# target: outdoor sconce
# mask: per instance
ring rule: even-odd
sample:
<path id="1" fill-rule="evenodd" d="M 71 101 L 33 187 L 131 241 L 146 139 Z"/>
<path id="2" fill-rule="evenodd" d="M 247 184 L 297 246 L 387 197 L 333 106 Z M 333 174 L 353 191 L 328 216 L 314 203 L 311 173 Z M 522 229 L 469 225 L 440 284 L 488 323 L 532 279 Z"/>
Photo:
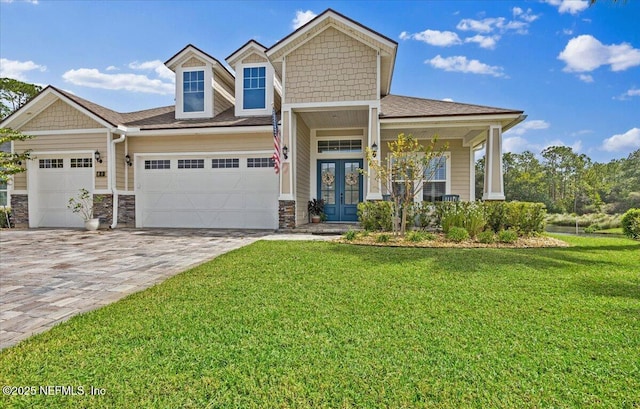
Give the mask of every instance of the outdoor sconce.
<path id="1" fill-rule="evenodd" d="M 288 159 L 288 151 L 289 151 L 287 146 L 285 144 L 282 149 L 282 150 L 284 157 L 285 160 Z"/>
<path id="2" fill-rule="evenodd" d="M 101 158 L 101 155 L 99 151 L 96 151 L 94 155 L 95 159 L 98 163 L 102 163 L 103 162 Z"/>
<path id="3" fill-rule="evenodd" d="M 378 145 L 374 142 L 371 147 L 372 155 L 374 158 L 377 157 Z"/>
<path id="4" fill-rule="evenodd" d="M 129 154 L 128 153 L 125 157 L 125 162 L 128 166 L 132 166 L 132 162 L 131 158 Z"/>

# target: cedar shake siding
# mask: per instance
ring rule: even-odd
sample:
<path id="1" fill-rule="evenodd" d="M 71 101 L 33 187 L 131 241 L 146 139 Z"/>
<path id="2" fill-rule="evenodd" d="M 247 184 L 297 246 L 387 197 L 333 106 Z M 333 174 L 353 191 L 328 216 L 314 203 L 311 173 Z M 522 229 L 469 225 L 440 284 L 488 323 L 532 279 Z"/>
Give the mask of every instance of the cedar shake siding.
<path id="1" fill-rule="evenodd" d="M 375 100 L 377 96 L 376 83 L 377 55 L 376 51 L 357 40 L 333 28 L 328 28 L 303 45 L 293 51 L 286 57 L 285 80 L 286 89 L 285 96 L 285 103 L 299 103 L 345 101 Z"/>
<path id="2" fill-rule="evenodd" d="M 102 128 L 103 126 L 99 124 L 76 109 L 63 101 L 57 100 L 27 123 L 20 129 L 21 132 L 57 130 L 88 129 Z"/>

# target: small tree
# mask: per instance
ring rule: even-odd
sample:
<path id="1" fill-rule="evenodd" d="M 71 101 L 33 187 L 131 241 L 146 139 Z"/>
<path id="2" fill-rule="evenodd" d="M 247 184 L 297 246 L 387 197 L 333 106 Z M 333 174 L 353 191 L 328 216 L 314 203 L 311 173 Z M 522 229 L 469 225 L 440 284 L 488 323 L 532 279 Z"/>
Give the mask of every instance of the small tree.
<path id="1" fill-rule="evenodd" d="M 21 107 L 25 104 L 42 90 L 41 86 L 36 85 L 9 78 L 0 78 L 0 119 L 3 119 Z"/>
<path id="2" fill-rule="evenodd" d="M 30 151 L 28 150 L 21 153 L 17 153 L 5 152 L 0 149 L 0 181 L 6 183 L 10 179 L 11 175 L 22 172 L 26 169 L 22 167 L 22 163 L 23 163 L 30 158 Z M 12 141 L 22 141 L 30 138 L 33 136 L 26 135 L 8 128 L 0 128 L 0 146 L 7 145 Z"/>
<path id="3" fill-rule="evenodd" d="M 412 208 L 415 197 L 421 188 L 422 182 L 432 180 L 445 151 L 448 147 L 447 143 L 436 149 L 437 136 L 434 136 L 426 146 L 421 144 L 418 140 L 411 135 L 400 133 L 395 141 L 388 142 L 389 154 L 379 162 L 370 148 L 366 148 L 366 157 L 369 169 L 375 173 L 375 179 L 381 181 L 383 188 L 391 197 L 394 221 L 393 226 L 394 234 L 404 235 L 407 228 L 407 220 Z"/>

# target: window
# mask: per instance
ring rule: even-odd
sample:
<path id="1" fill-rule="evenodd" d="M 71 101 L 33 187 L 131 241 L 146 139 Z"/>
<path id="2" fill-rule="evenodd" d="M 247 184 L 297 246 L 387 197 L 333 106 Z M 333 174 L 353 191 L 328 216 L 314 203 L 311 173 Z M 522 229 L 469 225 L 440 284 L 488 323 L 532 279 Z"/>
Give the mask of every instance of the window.
<path id="1" fill-rule="evenodd" d="M 150 169 L 170 169 L 170 160 L 145 160 L 144 165 L 145 163 L 145 169 L 149 170 Z"/>
<path id="2" fill-rule="evenodd" d="M 239 168 L 239 159 L 235 158 L 230 158 L 226 159 L 212 159 L 212 168 L 216 169 L 219 168 Z"/>
<path id="3" fill-rule="evenodd" d="M 40 159 L 39 162 L 39 168 L 43 169 L 56 168 L 63 168 L 63 159 Z"/>
<path id="4" fill-rule="evenodd" d="M 261 168 L 274 167 L 274 162 L 273 158 L 247 158 L 247 167 L 250 168 Z"/>
<path id="5" fill-rule="evenodd" d="M 4 181 L 0 181 L 0 206 L 6 206 L 8 205 L 7 200 L 7 183 Z"/>
<path id="6" fill-rule="evenodd" d="M 204 159 L 182 159 L 178 160 L 178 169 L 203 169 L 204 167 Z"/>
<path id="7" fill-rule="evenodd" d="M 187 71 L 183 73 L 183 112 L 204 112 L 204 71 Z"/>
<path id="8" fill-rule="evenodd" d="M 423 185 L 423 201 L 427 201 L 431 202 L 438 201 L 442 201 L 442 197 L 446 194 L 447 170 L 446 172 L 447 162 L 447 156 L 441 156 L 443 157 L 431 159 L 429 166 L 425 170 Z"/>
<path id="9" fill-rule="evenodd" d="M 73 168 L 91 168 L 93 164 L 93 159 L 91 158 L 71 158 L 70 167 Z"/>
<path id="10" fill-rule="evenodd" d="M 358 153 L 362 152 L 362 140 L 358 139 L 351 140 L 322 140 L 318 141 L 318 153 L 339 152 L 349 152 Z"/>
<path id="11" fill-rule="evenodd" d="M 266 106 L 266 67 L 248 67 L 243 69 L 243 109 L 264 109 Z"/>

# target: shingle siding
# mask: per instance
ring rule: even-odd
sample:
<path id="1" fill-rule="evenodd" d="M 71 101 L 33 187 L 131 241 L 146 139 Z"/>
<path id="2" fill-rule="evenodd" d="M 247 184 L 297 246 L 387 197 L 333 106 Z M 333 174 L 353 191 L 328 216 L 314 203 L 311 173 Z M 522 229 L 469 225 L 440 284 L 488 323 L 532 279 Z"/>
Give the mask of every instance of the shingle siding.
<path id="1" fill-rule="evenodd" d="M 20 131 L 25 132 L 31 131 L 54 130 L 87 129 L 101 128 L 102 126 L 75 108 L 66 103 L 61 100 L 57 100 L 43 111 L 36 116 L 31 120 L 21 127 Z"/>

